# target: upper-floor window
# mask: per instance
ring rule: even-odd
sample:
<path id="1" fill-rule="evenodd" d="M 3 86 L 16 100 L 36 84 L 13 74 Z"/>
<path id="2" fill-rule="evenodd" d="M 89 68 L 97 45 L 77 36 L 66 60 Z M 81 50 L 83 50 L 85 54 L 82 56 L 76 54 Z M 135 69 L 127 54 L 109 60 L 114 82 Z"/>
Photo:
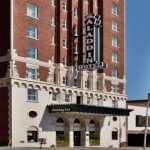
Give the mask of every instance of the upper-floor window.
<path id="1" fill-rule="evenodd" d="M 118 54 L 115 52 L 113 52 L 112 55 L 112 62 L 118 62 Z"/>
<path id="2" fill-rule="evenodd" d="M 77 85 L 77 78 L 74 78 L 73 85 L 74 86 L 76 87 Z"/>
<path id="3" fill-rule="evenodd" d="M 27 68 L 27 73 L 28 79 L 36 80 L 37 78 L 37 70 L 34 68 Z"/>
<path id="4" fill-rule="evenodd" d="M 78 43 L 74 43 L 74 54 L 78 54 Z"/>
<path id="5" fill-rule="evenodd" d="M 55 17 L 51 16 L 50 18 L 50 22 L 51 26 L 55 26 Z"/>
<path id="6" fill-rule="evenodd" d="M 63 76 L 63 84 L 66 85 L 66 76 Z"/>
<path id="7" fill-rule="evenodd" d="M 67 3 L 65 2 L 63 2 L 62 5 L 63 10 L 67 11 Z"/>
<path id="8" fill-rule="evenodd" d="M 118 15 L 118 6 L 114 4 L 112 4 L 112 14 L 114 15 Z"/>
<path id="9" fill-rule="evenodd" d="M 95 0 L 94 3 L 95 7 L 98 7 L 98 1 L 100 0 Z"/>
<path id="10" fill-rule="evenodd" d="M 116 100 L 112 100 L 112 107 L 117 108 L 118 108 L 118 101 Z"/>
<path id="11" fill-rule="evenodd" d="M 55 7 L 56 6 L 55 1 L 56 0 L 51 0 L 51 6 Z"/>
<path id="12" fill-rule="evenodd" d="M 88 0 L 84 0 L 86 4 L 87 3 L 88 5 Z"/>
<path id="13" fill-rule="evenodd" d="M 117 77 L 118 76 L 117 69 L 113 68 L 112 71 L 112 77 Z"/>
<path id="14" fill-rule="evenodd" d="M 37 6 L 32 4 L 27 4 L 27 16 L 34 17 L 32 18 L 37 18 Z"/>
<path id="15" fill-rule="evenodd" d="M 30 25 L 28 25 L 27 28 L 27 37 L 28 37 L 32 38 L 37 39 L 37 27 Z"/>
<path id="16" fill-rule="evenodd" d="M 62 59 L 62 64 L 65 65 L 67 64 L 67 58 L 65 57 L 63 58 Z"/>
<path id="17" fill-rule="evenodd" d="M 28 100 L 31 101 L 37 101 L 38 99 L 38 91 L 34 89 L 29 89 L 27 90 Z"/>
<path id="18" fill-rule="evenodd" d="M 67 40 L 65 39 L 63 39 L 62 44 L 63 48 L 67 48 Z"/>
<path id="19" fill-rule="evenodd" d="M 118 86 L 116 84 L 112 84 L 112 93 L 117 93 L 118 91 Z"/>
<path id="20" fill-rule="evenodd" d="M 63 19 L 62 24 L 63 29 L 65 29 L 66 31 L 67 27 L 67 22 L 68 21 L 64 20 Z"/>
<path id="21" fill-rule="evenodd" d="M 112 38 L 112 46 L 117 47 L 118 47 L 118 37 L 114 36 Z"/>
<path id="22" fill-rule="evenodd" d="M 54 45 L 55 45 L 55 36 L 53 34 L 51 37 L 51 44 Z"/>
<path id="23" fill-rule="evenodd" d="M 114 31 L 118 31 L 118 22 L 114 20 L 112 22 L 112 30 Z"/>
<path id="24" fill-rule="evenodd" d="M 54 101 L 58 101 L 59 99 L 59 93 L 55 92 L 52 92 L 52 100 Z"/>
<path id="25" fill-rule="evenodd" d="M 76 36 L 78 35 L 78 25 L 75 25 L 73 26 L 74 36 Z"/>
<path id="26" fill-rule="evenodd" d="M 70 102 L 70 94 L 65 94 L 65 102 Z"/>
<path id="27" fill-rule="evenodd" d="M 146 121 L 145 116 L 140 115 L 136 115 L 136 127 L 145 127 L 145 119 Z"/>
<path id="28" fill-rule="evenodd" d="M 27 49 L 27 57 L 35 59 L 37 58 L 37 49 L 33 47 L 29 46 Z"/>
<path id="29" fill-rule="evenodd" d="M 74 17 L 78 17 L 78 8 L 76 8 L 78 7 L 74 8 Z"/>

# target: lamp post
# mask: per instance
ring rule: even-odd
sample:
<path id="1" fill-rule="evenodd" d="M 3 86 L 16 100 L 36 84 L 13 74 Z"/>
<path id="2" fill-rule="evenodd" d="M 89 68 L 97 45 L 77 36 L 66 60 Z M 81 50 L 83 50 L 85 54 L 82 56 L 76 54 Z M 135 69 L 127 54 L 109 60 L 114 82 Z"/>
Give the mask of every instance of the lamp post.
<path id="1" fill-rule="evenodd" d="M 150 93 L 148 93 L 148 98 L 146 111 L 145 124 L 145 128 L 144 141 L 144 148 L 143 146 L 144 150 L 146 148 L 147 134 L 148 120 L 148 110 L 150 102 Z"/>

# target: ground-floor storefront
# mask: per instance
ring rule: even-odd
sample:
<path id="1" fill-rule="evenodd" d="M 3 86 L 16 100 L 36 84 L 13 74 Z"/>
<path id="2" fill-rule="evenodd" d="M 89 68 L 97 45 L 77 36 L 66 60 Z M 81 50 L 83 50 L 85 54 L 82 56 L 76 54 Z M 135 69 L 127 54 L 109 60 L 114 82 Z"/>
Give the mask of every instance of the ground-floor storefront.
<path id="1" fill-rule="evenodd" d="M 56 137 L 53 139 L 57 142 L 55 143 L 57 147 L 62 147 L 67 146 L 71 147 L 78 146 L 83 146 L 87 147 L 91 146 L 112 147 L 119 147 L 121 143 L 125 143 L 126 141 L 126 115 L 128 115 L 129 111 L 129 110 L 115 108 L 115 109 L 111 108 L 107 108 L 101 107 L 103 108 L 97 107 L 72 105 L 68 106 L 62 105 L 56 105 L 58 106 L 51 105 L 53 106 L 49 106 L 49 111 L 51 116 L 55 121 L 55 132 L 54 130 Z"/>
<path id="2" fill-rule="evenodd" d="M 129 132 L 128 135 L 128 146 L 138 146 L 143 147 L 144 145 L 144 131 L 140 131 L 142 132 L 138 131 L 137 132 L 135 131 L 133 132 Z M 150 146 L 150 133 L 148 133 L 147 136 L 146 145 L 149 146 Z"/>

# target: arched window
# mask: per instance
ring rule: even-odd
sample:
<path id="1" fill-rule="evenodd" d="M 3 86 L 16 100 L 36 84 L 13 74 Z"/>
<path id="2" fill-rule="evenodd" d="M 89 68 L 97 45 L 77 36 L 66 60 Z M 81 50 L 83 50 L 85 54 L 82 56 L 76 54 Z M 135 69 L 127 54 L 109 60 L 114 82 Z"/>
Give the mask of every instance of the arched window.
<path id="1" fill-rule="evenodd" d="M 77 118 L 76 120 L 75 118 L 74 123 L 76 123 L 80 124 L 80 122 Z"/>
<path id="2" fill-rule="evenodd" d="M 62 118 L 58 118 L 56 122 L 59 123 L 64 123 L 63 119 Z"/>
<path id="3" fill-rule="evenodd" d="M 114 128 L 112 131 L 112 140 L 118 140 L 118 129 Z"/>
<path id="4" fill-rule="evenodd" d="M 94 120 L 90 120 L 90 124 L 94 125 L 95 124 Z"/>
<path id="5" fill-rule="evenodd" d="M 30 142 L 38 142 L 38 129 L 36 127 L 32 126 L 30 126 L 27 130 L 27 141 Z"/>

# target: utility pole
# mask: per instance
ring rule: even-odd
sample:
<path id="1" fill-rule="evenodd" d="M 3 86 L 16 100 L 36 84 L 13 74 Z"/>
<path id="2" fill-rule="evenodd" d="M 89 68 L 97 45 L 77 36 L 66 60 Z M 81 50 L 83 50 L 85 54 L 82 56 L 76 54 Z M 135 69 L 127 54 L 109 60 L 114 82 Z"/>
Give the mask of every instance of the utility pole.
<path id="1" fill-rule="evenodd" d="M 148 93 L 147 107 L 146 110 L 145 123 L 145 128 L 144 141 L 144 148 L 143 146 L 144 150 L 146 148 L 147 134 L 148 120 L 148 112 L 150 101 L 150 93 Z"/>

